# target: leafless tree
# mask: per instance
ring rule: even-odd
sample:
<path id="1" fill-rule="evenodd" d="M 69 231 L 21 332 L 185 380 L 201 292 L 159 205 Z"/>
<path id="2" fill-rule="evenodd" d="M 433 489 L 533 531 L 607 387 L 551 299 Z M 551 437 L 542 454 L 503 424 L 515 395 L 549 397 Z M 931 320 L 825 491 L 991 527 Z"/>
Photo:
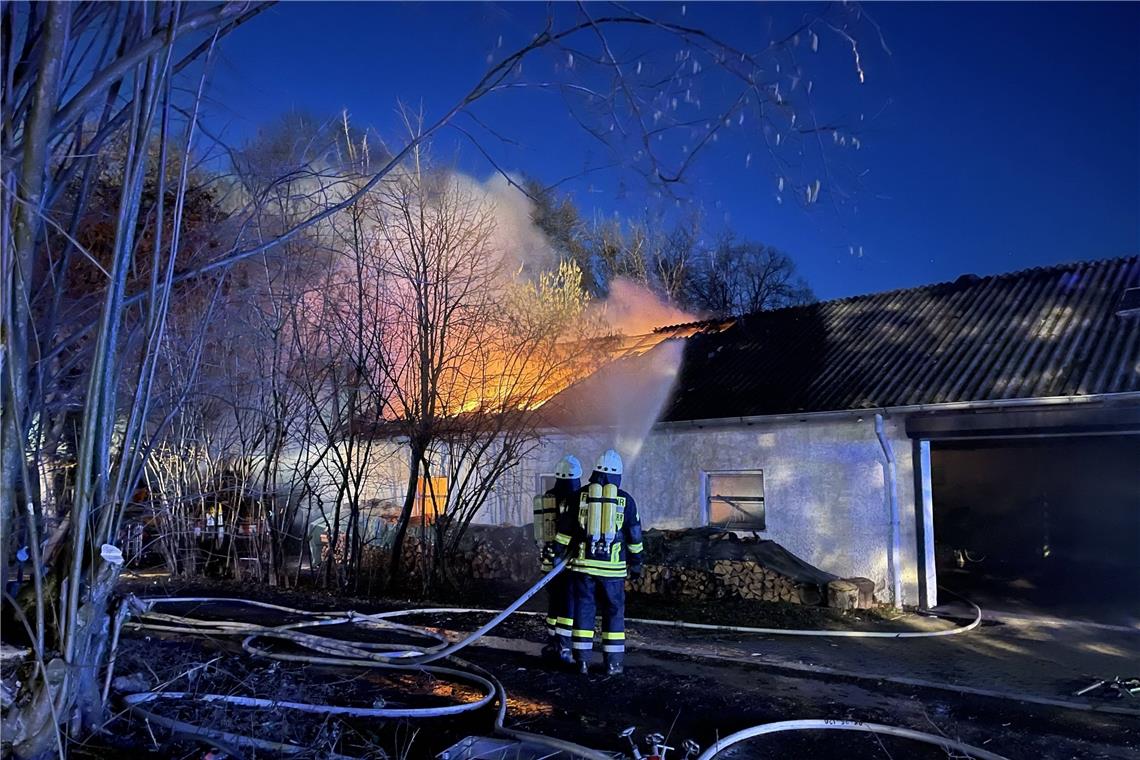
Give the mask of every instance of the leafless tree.
<path id="1" fill-rule="evenodd" d="M 602 351 L 607 333 L 605 325 L 590 318 L 590 299 L 582 293 L 581 272 L 573 262 L 564 262 L 557 271 L 546 273 L 533 281 L 510 283 L 500 291 L 502 302 L 496 314 L 488 314 L 492 328 L 467 337 L 478 350 L 479 361 L 465 368 L 475 377 L 480 388 L 478 404 L 466 403 L 466 412 L 438 425 L 430 456 L 425 458 L 425 469 L 443 476 L 447 486 L 446 499 L 427 502 L 443 505 L 432 522 L 433 548 L 431 572 L 423 575 L 430 582 L 453 584 L 450 561 L 456 556 L 470 523 L 485 506 L 506 473 L 514 469 L 538 442 L 542 420 L 540 407 L 554 392 L 585 376 L 603 360 Z"/>
<path id="2" fill-rule="evenodd" d="M 704 242 L 700 215 L 694 213 L 671 225 L 657 217 L 623 223 L 613 219 L 583 221 L 573 203 L 546 190 L 530 185 L 537 195 L 533 219 L 562 251 L 568 251 L 593 274 L 586 289 L 593 294 L 604 295 L 616 277 L 631 280 L 676 305 L 695 314 L 725 316 L 807 303 L 815 298 L 804 280 L 797 274 L 794 261 L 787 254 L 757 242 L 739 240 L 730 232 L 724 232 L 711 244 Z"/>
<path id="3" fill-rule="evenodd" d="M 393 455 L 391 450 L 378 445 L 368 429 L 360 424 L 381 419 L 387 406 L 388 380 L 382 371 L 393 326 L 382 309 L 383 265 L 377 258 L 367 210 L 373 196 L 368 196 L 336 218 L 334 245 L 337 251 L 317 292 L 309 293 L 295 317 L 298 348 L 292 378 L 328 446 L 323 450 L 321 467 L 328 480 L 328 511 L 323 496 L 317 511 L 329 537 L 328 556 L 323 568 L 324 584 L 359 579 L 369 519 L 376 516 L 364 513 L 368 480 L 382 458 Z"/>
<path id="4" fill-rule="evenodd" d="M 532 412 L 556 388 L 568 382 L 592 349 L 580 332 L 588 325 L 578 269 L 568 262 L 558 271 L 520 282 L 513 279 L 508 254 L 496 246 L 494 206 L 451 172 L 430 169 L 418 154 L 408 170 L 384 183 L 362 202 L 366 216 L 356 224 L 352 248 L 366 242 L 368 272 L 352 277 L 353 286 L 368 285 L 351 298 L 337 298 L 354 319 L 365 313 L 385 325 L 373 350 L 361 352 L 351 371 L 370 386 L 379 408 L 353 407 L 355 413 L 371 411 L 377 434 L 406 442 L 410 468 L 393 546 L 392 573 L 399 574 L 402 564 L 403 541 L 414 514 L 433 526 L 438 540 L 434 567 L 425 575 L 440 577 L 444 562 L 500 473 L 517 462 L 527 442 L 534 442 Z M 442 477 L 447 481 L 446 494 L 431 493 Z M 368 333 L 357 325 L 353 338 Z"/>
<path id="5" fill-rule="evenodd" d="M 578 121 L 651 182 L 672 187 L 723 130 L 755 123 L 776 175 L 808 203 L 839 193 L 828 171 L 798 160 L 804 147 L 851 144 L 841 127 L 816 121 L 800 57 L 830 28 L 852 47 L 856 70 L 863 76 L 854 30 L 858 8 L 830 7 L 755 50 L 744 50 L 684 24 L 662 21 L 623 7 L 552 6 L 546 25 L 530 41 L 492 61 L 468 92 L 375 162 L 346 195 L 329 192 L 343 180 L 311 168 L 304 200 L 266 226 L 259 211 L 282 181 L 297 185 L 297 175 L 272 179 L 231 211 L 227 225 L 206 225 L 229 238 L 199 246 L 189 237 L 194 147 L 201 133 L 198 114 L 210 56 L 219 40 L 266 8 L 261 3 L 161 4 L 7 3 L 0 10 L 3 110 L 0 132 L 2 176 L 0 388 L 0 542 L 5 586 L 17 545 L 29 547 L 34 590 L 30 605 L 4 599 L 23 619 L 36 659 L 17 704 L 4 714 L 4 741 L 18 757 L 44 757 L 93 725 L 102 711 L 105 688 L 100 690 L 112 622 L 111 593 L 119 567 L 115 546 L 127 505 L 187 393 L 158 393 L 171 313 L 192 304 L 200 322 L 186 351 L 192 384 L 205 347 L 204 334 L 238 263 L 258 262 L 297 243 L 375 191 L 400 193 L 401 183 L 381 185 L 439 130 L 453 126 L 481 146 L 488 138 L 470 107 L 484 98 L 507 90 L 557 90 L 570 97 Z M 383 364 L 387 379 L 406 384 L 387 406 L 404 418 L 414 456 L 409 495 L 429 454 L 427 425 L 456 414 L 489 389 L 463 362 L 439 362 L 439 347 L 473 329 L 479 309 L 459 308 L 455 291 L 432 292 L 421 251 L 385 273 L 413 282 L 408 304 L 420 327 L 405 334 L 412 341 Z M 432 242 L 443 230 L 478 219 L 479 209 L 461 205 L 426 226 L 430 204 L 420 203 L 405 221 L 411 242 Z M 635 62 L 616 53 L 609 37 L 617 28 L 645 34 L 650 52 Z M 103 248 L 95 252 L 78 234 L 100 202 L 105 210 Z M 281 445 L 283 422 L 271 419 L 264 434 L 251 438 L 271 455 Z M 98 183 L 110 148 L 118 145 L 120 183 Z M 541 51 L 557 53 L 536 74 L 524 79 L 521 68 Z M 699 95 L 732 83 L 729 99 L 712 106 Z M 467 267 L 472 288 L 493 271 Z M 476 345 L 460 342 L 459 357 L 478 360 Z M 84 297 L 70 297 L 81 279 Z M 780 156 L 789 145 L 796 164 Z M 445 271 L 456 262 L 440 258 Z"/>
<path id="6" fill-rule="evenodd" d="M 5 738 L 19 756 L 37 756 L 64 747 L 59 729 L 70 723 L 79 731 L 101 713 L 100 665 L 107 654 L 110 594 L 121 562 L 111 549 L 149 453 L 147 440 L 160 352 L 175 283 L 176 262 L 184 258 L 183 221 L 187 206 L 194 113 L 201 95 L 201 76 L 189 100 L 189 128 L 178 131 L 173 123 L 182 96 L 172 90 L 173 76 L 210 52 L 219 36 L 257 13 L 248 6 L 168 6 L 34 5 L 3 8 L 5 97 L 1 147 L 4 162 L 3 299 L 3 473 L 0 524 L 6 571 L 16 525 L 14 507 L 19 503 L 35 584 L 34 620 L 25 620 L 37 660 L 28 694 L 5 717 Z M 49 403 L 85 384 L 72 418 L 79 428 L 68 451 L 66 502 L 56 515 L 46 515 L 38 473 L 50 469 L 41 457 Z M 98 257 L 77 242 L 75 233 L 91 208 L 91 191 L 104 167 L 99 153 L 114 138 L 124 144 L 116 207 L 104 256 Z M 77 330 L 57 318 L 71 277 L 81 270 L 84 261 L 99 273 L 90 331 Z M 172 41 L 205 29 L 211 33 L 178 59 Z M 129 287 L 146 296 L 130 304 Z M 203 310 L 209 313 L 214 300 L 207 296 Z M 167 163 L 179 168 L 169 177 Z"/>
<path id="7" fill-rule="evenodd" d="M 684 283 L 682 294 L 683 303 L 691 309 L 720 316 L 738 315 L 752 312 L 805 304 L 814 300 L 814 296 L 802 277 L 798 276 L 792 259 L 780 251 L 758 243 L 742 242 L 727 237 L 721 239 L 715 246 L 695 258 Z"/>
<path id="8" fill-rule="evenodd" d="M 532 220 L 566 261 L 573 261 L 583 273 L 583 288 L 594 297 L 604 297 L 612 280 L 617 277 L 624 277 L 656 292 L 673 303 L 680 304 L 700 240 L 701 219 L 698 213 L 690 213 L 674 224 L 657 216 L 647 216 L 642 220 L 623 224 L 614 219 L 585 221 L 572 200 L 532 180 L 523 186 L 533 201 Z"/>

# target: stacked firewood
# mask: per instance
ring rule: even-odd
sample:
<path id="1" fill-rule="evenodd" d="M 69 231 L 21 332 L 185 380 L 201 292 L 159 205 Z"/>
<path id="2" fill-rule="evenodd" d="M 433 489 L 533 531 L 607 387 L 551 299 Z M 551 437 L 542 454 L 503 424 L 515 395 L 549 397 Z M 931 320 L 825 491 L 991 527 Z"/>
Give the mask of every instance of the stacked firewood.
<path id="1" fill-rule="evenodd" d="M 824 601 L 817 585 L 799 583 L 753 559 L 713 559 L 707 550 L 681 557 L 667 558 L 662 551 L 669 545 L 657 538 L 647 544 L 647 563 L 641 578 L 629 581 L 628 589 L 641 593 L 697 599 L 737 599 L 816 605 Z M 461 542 L 458 552 L 449 561 L 449 571 L 456 576 L 474 580 L 519 583 L 533 582 L 540 575 L 539 550 L 531 537 L 530 528 L 473 526 Z M 405 540 L 405 555 L 409 571 L 414 577 L 420 568 L 430 567 L 428 560 L 433 549 L 429 538 L 410 533 Z M 389 552 L 365 550 L 365 564 L 378 567 L 386 564 Z"/>
<path id="2" fill-rule="evenodd" d="M 711 563 L 711 569 L 686 566 L 647 565 L 640 579 L 630 581 L 630 590 L 651 594 L 675 595 L 688 598 L 713 599 L 734 597 L 743 599 L 797 603 L 812 603 L 792 580 L 753 561 L 717 560 Z"/>
<path id="3" fill-rule="evenodd" d="M 465 546 L 453 561 L 456 570 L 474 579 L 483 580 L 508 580 L 514 582 L 523 582 L 535 579 L 539 572 L 539 557 L 537 549 L 527 553 L 504 552 L 490 541 L 477 541 L 471 545 Z"/>
<path id="4" fill-rule="evenodd" d="M 714 562 L 713 573 L 729 594 L 745 599 L 799 603 L 803 600 L 796 584 L 790 579 L 753 561 L 718 560 Z"/>
<path id="5" fill-rule="evenodd" d="M 419 579 L 425 568 L 430 568 L 434 547 L 429 537 L 410 533 L 405 536 L 403 547 L 403 566 L 411 579 Z"/>
<path id="6" fill-rule="evenodd" d="M 538 547 L 518 528 L 481 528 L 470 530 L 461 542 L 458 550 L 449 560 L 449 569 L 455 576 L 478 580 L 496 580 L 518 582 L 534 581 L 540 574 Z M 435 549 L 430 538 L 409 532 L 404 541 L 404 561 L 410 575 L 415 578 L 423 567 L 431 567 L 430 558 Z M 390 549 L 377 547 L 366 547 L 363 554 L 363 564 L 368 569 L 386 568 L 390 555 Z"/>

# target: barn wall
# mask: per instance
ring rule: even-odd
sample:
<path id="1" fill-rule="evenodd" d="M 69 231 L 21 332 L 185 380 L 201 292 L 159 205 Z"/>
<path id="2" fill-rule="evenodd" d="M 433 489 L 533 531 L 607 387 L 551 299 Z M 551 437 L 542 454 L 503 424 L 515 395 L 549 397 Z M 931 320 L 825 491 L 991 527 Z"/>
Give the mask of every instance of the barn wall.
<path id="1" fill-rule="evenodd" d="M 645 528 L 671 529 L 705 525 L 702 485 L 705 472 L 721 470 L 764 470 L 767 529 L 761 533 L 821 569 L 845 577 L 863 576 L 875 581 L 877 599 L 889 602 L 891 583 L 889 571 L 890 522 L 882 450 L 875 433 L 873 414 L 858 420 L 807 420 L 733 427 L 658 430 L 649 436 L 635 458 L 630 452 L 637 446 L 617 446 L 627 461 L 623 486 L 636 498 Z M 504 483 L 503 494 L 479 518 L 486 523 L 529 523 L 529 491 L 538 473 L 549 472 L 566 451 L 580 457 L 587 472 L 598 452 L 610 444 L 603 435 L 576 435 L 560 435 L 544 441 L 518 470 L 513 484 Z M 906 437 L 902 418 L 887 419 L 886 429 L 896 456 L 904 604 L 918 604 L 913 471 L 910 440 Z"/>
<path id="2" fill-rule="evenodd" d="M 761 533 L 817 567 L 843 577 L 865 577 L 874 581 L 879 601 L 890 601 L 891 581 L 889 571 L 890 524 L 882 451 L 874 430 L 873 414 L 860 419 L 815 419 L 699 429 L 674 428 L 652 432 L 643 443 L 618 439 L 617 447 L 627 463 L 623 486 L 635 496 L 646 528 L 675 529 L 703 526 L 706 519 L 702 496 L 704 473 L 719 470 L 764 470 L 767 529 Z M 524 525 L 531 522 L 532 500 L 540 474 L 550 473 L 565 452 L 579 456 L 587 473 L 598 453 L 615 442 L 609 433 L 556 434 L 537 441 L 521 464 L 504 475 L 474 522 L 491 525 Z M 918 604 L 912 448 L 901 417 L 886 419 L 886 433 L 892 442 L 897 464 L 903 604 Z M 365 488 L 365 497 L 386 500 L 402 494 L 407 474 L 406 456 L 400 446 L 388 442 Z"/>

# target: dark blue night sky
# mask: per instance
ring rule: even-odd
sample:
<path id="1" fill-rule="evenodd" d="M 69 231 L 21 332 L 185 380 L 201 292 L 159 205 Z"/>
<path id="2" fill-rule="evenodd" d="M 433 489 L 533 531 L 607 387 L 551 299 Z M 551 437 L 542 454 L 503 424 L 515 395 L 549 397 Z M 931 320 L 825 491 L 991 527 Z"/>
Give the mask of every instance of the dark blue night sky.
<path id="1" fill-rule="evenodd" d="M 793 256 L 819 297 L 828 298 L 947 280 L 966 272 L 985 274 L 1072 260 L 1112 257 L 1140 252 L 1140 6 L 1129 4 L 971 4 L 876 4 L 867 6 L 890 51 L 889 56 L 873 34 L 860 38 L 868 83 L 860 86 L 840 38 L 823 36 L 827 67 L 816 78 L 815 97 L 841 119 L 865 115 L 859 129 L 862 150 L 839 157 L 844 174 L 858 178 L 845 203 L 776 204 L 771 171 L 744 162 L 748 146 L 729 137 L 702 157 L 683 190 L 685 201 L 702 209 L 711 233 L 726 222 L 740 234 L 781 248 Z M 478 79 L 502 35 L 507 50 L 540 29 L 546 6 L 527 4 L 332 4 L 286 3 L 273 8 L 227 40 L 217 67 L 210 120 L 231 141 L 239 141 L 290 108 L 328 116 L 347 108 L 354 123 L 393 139 L 401 134 L 394 107 L 401 98 L 435 117 Z M 557 95 L 506 94 L 479 104 L 477 114 L 519 144 L 484 142 L 504 168 L 551 183 L 603 162 L 595 142 L 572 122 Z M 812 6 L 689 3 L 683 21 L 750 44 L 766 38 L 769 19 L 791 24 Z M 662 200 L 618 169 L 578 177 L 562 186 L 587 213 L 633 215 L 678 203 Z M 470 173 L 486 177 L 494 170 L 460 135 L 451 131 L 434 146 Z M 635 7 L 640 11 L 682 21 L 679 5 Z"/>

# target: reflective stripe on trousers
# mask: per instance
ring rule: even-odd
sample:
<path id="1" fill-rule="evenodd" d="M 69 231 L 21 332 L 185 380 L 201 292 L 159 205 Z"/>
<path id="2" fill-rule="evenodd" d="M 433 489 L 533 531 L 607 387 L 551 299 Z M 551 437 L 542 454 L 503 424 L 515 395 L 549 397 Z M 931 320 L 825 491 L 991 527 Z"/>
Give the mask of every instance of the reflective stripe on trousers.
<path id="1" fill-rule="evenodd" d="M 594 624 L 596 613 L 600 613 L 602 620 L 602 650 L 609 655 L 625 652 L 624 614 L 624 578 L 610 578 L 593 576 L 572 571 L 570 581 L 572 602 L 574 606 L 573 648 L 577 654 L 583 654 L 592 649 Z"/>
<path id="2" fill-rule="evenodd" d="M 570 637 L 573 620 L 569 572 L 564 571 L 551 580 L 547 585 L 548 603 L 546 619 L 547 631 L 550 636 L 556 635 Z"/>

